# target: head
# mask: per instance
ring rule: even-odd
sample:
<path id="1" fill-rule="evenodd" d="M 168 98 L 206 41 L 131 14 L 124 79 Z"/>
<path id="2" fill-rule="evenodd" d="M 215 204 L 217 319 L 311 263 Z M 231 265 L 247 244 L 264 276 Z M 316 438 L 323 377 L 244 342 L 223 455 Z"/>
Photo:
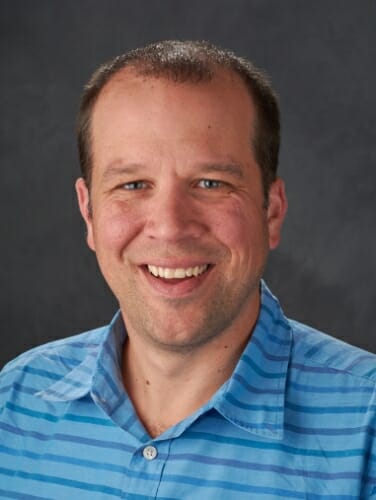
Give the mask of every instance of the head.
<path id="1" fill-rule="evenodd" d="M 137 73 L 146 77 L 164 78 L 172 81 L 194 83 L 198 84 L 211 81 L 220 69 L 232 72 L 240 77 L 247 89 L 255 106 L 257 116 L 250 142 L 250 146 L 253 150 L 261 171 L 265 201 L 267 205 L 269 188 L 276 178 L 277 172 L 280 141 L 280 117 L 277 97 L 265 74 L 249 61 L 236 55 L 230 51 L 221 49 L 207 42 L 167 40 L 130 51 L 113 59 L 99 67 L 85 87 L 77 120 L 77 129 L 79 156 L 82 175 L 89 189 L 91 184 L 92 156 L 91 118 L 95 104 L 102 90 L 106 85 L 118 72 L 127 67 L 135 68 Z"/>
<path id="2" fill-rule="evenodd" d="M 259 309 L 259 285 L 269 250 L 278 245 L 286 204 L 283 182 L 276 177 L 278 113 L 273 93 L 264 101 L 268 86 L 255 69 L 230 54 L 201 43 L 164 42 L 121 57 L 95 75 L 86 90 L 80 116 L 80 147 L 84 178 L 78 180 L 76 186 L 80 208 L 86 223 L 88 244 L 96 254 L 103 275 L 119 302 L 130 338 L 141 338 L 163 349 L 182 351 L 204 346 L 228 334 L 229 341 L 248 335 Z M 266 116 L 272 116 L 277 133 L 267 133 L 272 127 Z"/>

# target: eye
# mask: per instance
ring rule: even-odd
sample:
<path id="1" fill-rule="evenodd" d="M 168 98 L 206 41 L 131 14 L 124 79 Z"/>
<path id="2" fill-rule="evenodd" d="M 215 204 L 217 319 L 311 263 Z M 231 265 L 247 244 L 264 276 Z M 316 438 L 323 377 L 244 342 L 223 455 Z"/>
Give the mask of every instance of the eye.
<path id="1" fill-rule="evenodd" d="M 123 184 L 122 187 L 123 189 L 131 191 L 134 190 L 140 190 L 145 188 L 146 187 L 146 183 L 143 181 L 134 181 Z"/>
<path id="2" fill-rule="evenodd" d="M 199 181 L 198 186 L 205 189 L 217 189 L 223 186 L 224 182 L 213 179 L 203 179 Z"/>

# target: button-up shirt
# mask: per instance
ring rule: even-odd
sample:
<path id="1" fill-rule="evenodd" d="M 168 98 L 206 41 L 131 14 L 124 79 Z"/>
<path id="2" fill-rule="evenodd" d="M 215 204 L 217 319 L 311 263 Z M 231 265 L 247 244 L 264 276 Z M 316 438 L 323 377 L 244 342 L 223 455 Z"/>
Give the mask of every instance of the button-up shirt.
<path id="1" fill-rule="evenodd" d="M 234 500 L 251 499 L 361 499 L 376 498 L 375 406 L 376 357 L 297 322 L 285 319 L 278 302 L 263 283 L 259 318 L 249 341 L 232 375 L 204 406 L 157 437 L 152 439 L 143 427 L 123 386 L 121 372 L 121 354 L 126 332 L 120 312 L 109 325 L 80 335 L 50 343 L 23 354 L 4 368 L 0 378 L 0 498 L 33 499 L 72 499 L 87 500 L 123 498 L 135 500 L 150 499 Z"/>

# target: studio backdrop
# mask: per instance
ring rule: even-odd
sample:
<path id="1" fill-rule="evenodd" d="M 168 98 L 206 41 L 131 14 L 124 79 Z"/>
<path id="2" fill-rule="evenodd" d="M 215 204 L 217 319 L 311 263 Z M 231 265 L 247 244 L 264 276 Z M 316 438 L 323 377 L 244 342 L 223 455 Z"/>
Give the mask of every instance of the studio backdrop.
<path id="1" fill-rule="evenodd" d="M 286 181 L 289 204 L 289 211 L 279 249 L 271 253 L 265 278 L 288 315 L 351 343 L 376 352 L 376 230 L 376 2 L 372 0 L 317 0 L 313 2 L 297 0 L 136 0 L 1 0 L 0 7 L 1 76 L 0 81 L 0 210 L 1 232 L 0 259 L 0 315 L 1 319 L 0 366 L 21 352 L 41 343 L 67 336 L 107 323 L 118 308 L 98 271 L 94 255 L 86 247 L 84 226 L 80 219 L 74 192 L 74 182 L 79 173 L 75 139 L 75 118 L 83 85 L 97 66 L 108 59 L 129 49 L 165 38 L 206 39 L 246 57 L 265 69 L 279 94 L 282 114 L 282 142 L 280 174 Z"/>

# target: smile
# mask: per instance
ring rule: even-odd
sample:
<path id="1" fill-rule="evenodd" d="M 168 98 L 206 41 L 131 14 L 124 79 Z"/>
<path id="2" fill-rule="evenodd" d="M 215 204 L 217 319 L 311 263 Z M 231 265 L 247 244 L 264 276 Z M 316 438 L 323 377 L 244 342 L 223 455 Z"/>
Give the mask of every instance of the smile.
<path id="1" fill-rule="evenodd" d="M 198 266 L 185 268 L 168 268 L 160 267 L 152 265 L 147 265 L 147 269 L 153 276 L 166 279 L 183 279 L 189 277 L 197 277 L 205 272 L 209 268 L 209 264 L 208 264 Z"/>

